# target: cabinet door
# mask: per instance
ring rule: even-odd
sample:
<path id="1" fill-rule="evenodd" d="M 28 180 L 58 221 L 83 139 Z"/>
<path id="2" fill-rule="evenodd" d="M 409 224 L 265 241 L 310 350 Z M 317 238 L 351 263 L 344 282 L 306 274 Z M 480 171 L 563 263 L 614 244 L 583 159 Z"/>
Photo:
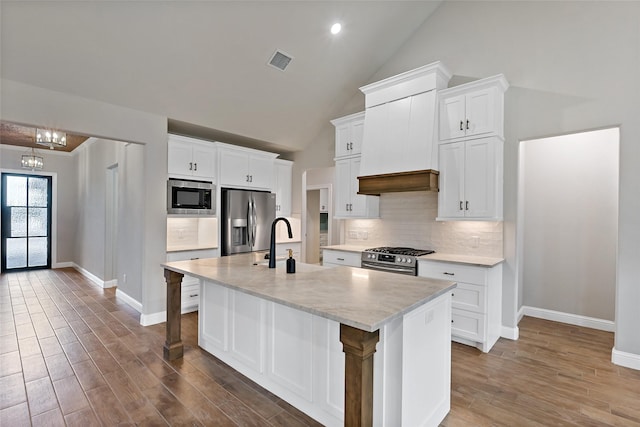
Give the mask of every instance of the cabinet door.
<path id="1" fill-rule="evenodd" d="M 496 203 L 495 182 L 497 174 L 496 167 L 496 142 L 494 138 L 483 139 L 467 141 L 465 151 L 465 175 L 464 184 L 465 206 L 465 216 L 476 218 L 489 218 L 495 216 Z"/>
<path id="2" fill-rule="evenodd" d="M 193 176 L 202 177 L 209 181 L 215 181 L 216 174 L 215 169 L 216 151 L 215 147 L 208 147 L 203 145 L 193 144 Z"/>
<path id="3" fill-rule="evenodd" d="M 193 168 L 192 151 L 192 145 L 185 142 L 168 140 L 168 175 L 192 175 Z"/>
<path id="4" fill-rule="evenodd" d="M 249 158 L 249 186 L 254 188 L 271 189 L 272 187 L 274 160 L 273 158 L 269 158 L 251 155 Z"/>
<path id="5" fill-rule="evenodd" d="M 468 136 L 494 132 L 495 122 L 495 93 L 492 88 L 475 91 L 466 95 L 466 120 L 469 122 L 465 122 L 466 134 Z"/>
<path id="6" fill-rule="evenodd" d="M 335 154 L 336 157 L 345 156 L 351 154 L 352 152 L 350 148 L 351 138 L 351 123 L 346 123 L 336 128 Z"/>
<path id="7" fill-rule="evenodd" d="M 366 147 L 360 149 L 365 149 L 365 162 L 362 166 L 362 171 L 363 175 L 377 174 L 381 171 L 385 169 L 387 165 L 384 153 L 388 145 L 389 138 L 387 136 L 388 128 L 387 124 L 388 120 L 389 103 L 385 103 L 377 106 L 367 108 L 365 115 L 365 124 L 363 137 L 367 140 Z"/>
<path id="8" fill-rule="evenodd" d="M 403 166 L 408 170 L 437 169 L 437 145 L 434 140 L 437 136 L 434 130 L 435 125 L 436 91 L 430 91 L 410 97 L 411 101 L 409 118 L 407 143 L 402 154 Z M 407 156 L 406 153 L 411 153 L 411 156 Z"/>
<path id="9" fill-rule="evenodd" d="M 439 146 L 439 164 L 440 168 L 438 202 L 438 216 L 442 218 L 449 218 L 464 217 L 464 181 L 463 179 L 465 155 L 464 150 L 464 142 L 444 144 Z"/>
<path id="10" fill-rule="evenodd" d="M 465 116 L 465 95 L 442 98 L 439 104 L 439 121 L 440 139 L 445 140 L 465 136 L 466 119 Z"/>
<path id="11" fill-rule="evenodd" d="M 350 165 L 351 198 L 350 215 L 356 217 L 363 217 L 367 216 L 367 196 L 357 194 L 359 187 L 359 183 L 357 178 L 360 174 L 360 157 L 351 158 Z"/>
<path id="12" fill-rule="evenodd" d="M 253 369 L 255 372 L 262 373 L 264 366 L 264 327 L 265 323 L 264 310 L 265 300 L 237 291 L 232 291 L 230 298 L 230 349 L 232 356 Z"/>
<path id="13" fill-rule="evenodd" d="M 324 213 L 328 212 L 328 201 L 329 203 L 328 196 L 328 189 L 320 189 L 320 213 Z"/>
<path id="14" fill-rule="evenodd" d="M 346 159 L 342 160 L 337 160 L 335 163 L 336 184 L 335 197 L 336 204 L 335 209 L 335 216 L 344 217 L 349 216 L 349 204 L 351 203 L 351 199 L 350 195 L 352 186 L 351 182 L 350 163 L 350 159 Z"/>
<path id="15" fill-rule="evenodd" d="M 350 149 L 350 154 L 360 154 L 362 145 L 364 129 L 364 120 L 357 120 L 352 123 L 351 128 L 351 134 L 350 138 L 353 145 L 350 145 L 351 151 Z"/>
<path id="16" fill-rule="evenodd" d="M 291 200 L 292 168 L 290 164 L 283 164 L 277 163 L 274 165 L 273 184 L 273 191 L 276 195 L 276 216 L 291 216 Z"/>
<path id="17" fill-rule="evenodd" d="M 221 158 L 220 167 L 220 180 L 222 185 L 241 186 L 245 187 L 249 185 L 248 158 L 248 154 L 234 151 L 221 151 L 220 154 Z"/>

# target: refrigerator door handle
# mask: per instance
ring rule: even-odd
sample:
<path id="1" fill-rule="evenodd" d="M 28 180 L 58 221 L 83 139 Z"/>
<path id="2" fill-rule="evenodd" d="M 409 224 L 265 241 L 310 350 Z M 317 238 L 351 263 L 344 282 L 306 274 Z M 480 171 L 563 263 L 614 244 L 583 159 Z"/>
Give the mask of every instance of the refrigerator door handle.
<path id="1" fill-rule="evenodd" d="M 247 243 L 250 247 L 252 244 L 251 245 L 252 234 L 251 236 L 252 223 L 251 204 L 251 200 L 249 200 L 247 204 L 247 224 L 246 231 L 247 239 Z"/>
<path id="2" fill-rule="evenodd" d="M 258 217 L 256 208 L 255 199 L 254 200 L 252 196 L 252 210 L 253 214 L 252 225 L 252 233 L 253 235 L 252 246 L 255 246 L 256 242 L 257 232 L 257 225 Z"/>

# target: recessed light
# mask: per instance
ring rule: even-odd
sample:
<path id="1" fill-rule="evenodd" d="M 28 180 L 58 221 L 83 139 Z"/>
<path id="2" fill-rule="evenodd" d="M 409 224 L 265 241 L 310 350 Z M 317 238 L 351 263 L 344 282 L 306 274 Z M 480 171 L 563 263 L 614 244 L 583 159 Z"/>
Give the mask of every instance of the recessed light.
<path id="1" fill-rule="evenodd" d="M 331 33 L 335 35 L 336 34 L 338 34 L 341 30 L 341 25 L 340 23 L 336 23 L 332 25 L 331 29 Z"/>

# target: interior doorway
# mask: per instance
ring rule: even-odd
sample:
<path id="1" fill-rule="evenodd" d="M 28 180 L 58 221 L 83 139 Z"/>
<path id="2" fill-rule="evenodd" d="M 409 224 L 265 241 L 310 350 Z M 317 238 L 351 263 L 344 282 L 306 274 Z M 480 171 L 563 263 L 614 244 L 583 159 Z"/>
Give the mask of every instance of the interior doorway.
<path id="1" fill-rule="evenodd" d="M 614 330 L 618 221 L 619 140 L 619 127 L 532 140 L 524 141 L 520 145 L 518 220 L 518 252 L 519 304 L 524 314 L 605 330 Z"/>
<path id="2" fill-rule="evenodd" d="M 16 271 L 47 268 L 51 268 L 52 228 L 52 176 L 31 175 L 14 173 L 2 173 L 1 182 L 1 244 L 2 248 L 1 271 Z"/>

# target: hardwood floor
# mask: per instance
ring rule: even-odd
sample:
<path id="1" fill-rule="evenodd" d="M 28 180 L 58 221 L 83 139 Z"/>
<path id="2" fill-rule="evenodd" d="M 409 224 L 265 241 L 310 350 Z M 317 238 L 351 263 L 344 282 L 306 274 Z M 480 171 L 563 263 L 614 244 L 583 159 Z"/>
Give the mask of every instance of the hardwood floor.
<path id="1" fill-rule="evenodd" d="M 184 315 L 182 329 L 186 355 L 178 362 L 168 363 L 163 360 L 164 324 L 145 327 L 139 326 L 137 313 L 115 297 L 115 290 L 97 288 L 72 268 L 24 273 L 13 273 L 0 276 L 0 426 L 184 425 L 205 426 L 302 426 L 319 424 L 277 397 L 248 380 L 197 347 L 197 313 Z M 487 354 L 463 345 L 452 343 L 452 409 L 442 426 L 614 425 L 640 426 L 640 372 L 615 366 L 609 363 L 614 334 L 525 317 L 520 324 L 521 339 L 517 341 L 502 340 Z"/>

